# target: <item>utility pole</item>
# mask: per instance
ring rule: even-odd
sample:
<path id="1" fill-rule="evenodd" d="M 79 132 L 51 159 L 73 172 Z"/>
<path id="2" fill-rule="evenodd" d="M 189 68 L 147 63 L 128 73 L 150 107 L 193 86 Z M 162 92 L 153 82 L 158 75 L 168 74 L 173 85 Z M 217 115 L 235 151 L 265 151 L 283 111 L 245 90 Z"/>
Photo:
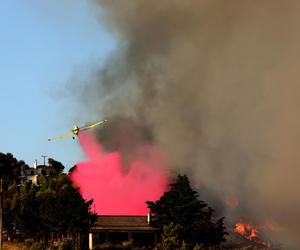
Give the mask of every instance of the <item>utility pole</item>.
<path id="1" fill-rule="evenodd" d="M 46 160 L 47 156 L 45 155 L 40 156 L 43 158 L 44 166 L 46 166 Z"/>

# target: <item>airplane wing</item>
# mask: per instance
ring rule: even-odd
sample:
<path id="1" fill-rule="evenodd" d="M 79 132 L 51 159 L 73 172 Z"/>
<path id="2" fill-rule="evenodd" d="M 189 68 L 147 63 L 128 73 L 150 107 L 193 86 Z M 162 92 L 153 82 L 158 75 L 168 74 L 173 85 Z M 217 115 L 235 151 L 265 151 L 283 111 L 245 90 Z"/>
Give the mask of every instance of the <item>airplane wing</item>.
<path id="1" fill-rule="evenodd" d="M 52 140 L 65 138 L 70 136 L 74 136 L 74 133 L 72 132 L 70 133 L 69 133 L 59 136 L 47 139 L 49 140 L 47 141 L 52 141 Z"/>
<path id="2" fill-rule="evenodd" d="M 80 128 L 80 130 L 86 130 L 91 129 L 97 126 L 106 122 L 108 121 L 106 120 L 103 120 L 99 121 L 90 125 L 87 125 Z"/>

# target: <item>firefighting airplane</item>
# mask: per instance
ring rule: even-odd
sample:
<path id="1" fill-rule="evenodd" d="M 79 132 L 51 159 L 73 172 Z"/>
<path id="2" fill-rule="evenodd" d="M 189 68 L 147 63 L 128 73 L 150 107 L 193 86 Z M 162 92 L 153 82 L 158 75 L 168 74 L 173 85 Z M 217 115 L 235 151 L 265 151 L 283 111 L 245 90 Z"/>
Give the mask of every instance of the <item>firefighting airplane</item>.
<path id="1" fill-rule="evenodd" d="M 93 128 L 97 126 L 106 122 L 107 122 L 106 118 L 105 120 L 98 121 L 92 124 L 86 125 L 82 127 L 79 127 L 76 125 L 75 124 L 72 130 L 72 132 L 59 136 L 47 139 L 49 140 L 47 141 L 51 141 L 57 139 L 65 138 L 71 136 L 72 136 L 74 140 L 75 139 L 75 135 L 77 136 L 80 130 L 81 131 L 88 130 Z"/>

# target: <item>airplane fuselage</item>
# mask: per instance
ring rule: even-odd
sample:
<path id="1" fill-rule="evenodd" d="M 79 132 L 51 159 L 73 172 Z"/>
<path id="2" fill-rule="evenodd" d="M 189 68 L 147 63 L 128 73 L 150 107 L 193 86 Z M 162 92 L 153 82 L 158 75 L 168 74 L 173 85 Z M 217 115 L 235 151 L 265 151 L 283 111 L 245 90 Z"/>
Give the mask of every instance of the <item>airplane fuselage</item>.
<path id="1" fill-rule="evenodd" d="M 79 128 L 76 124 L 75 126 L 74 124 L 73 129 L 72 131 L 74 135 L 78 135 L 79 131 Z"/>

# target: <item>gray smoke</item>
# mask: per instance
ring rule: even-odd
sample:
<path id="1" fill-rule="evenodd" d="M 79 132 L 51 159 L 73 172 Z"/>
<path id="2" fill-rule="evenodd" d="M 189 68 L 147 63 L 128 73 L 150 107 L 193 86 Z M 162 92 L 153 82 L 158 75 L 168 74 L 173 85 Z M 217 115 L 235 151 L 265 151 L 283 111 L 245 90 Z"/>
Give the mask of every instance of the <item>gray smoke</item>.
<path id="1" fill-rule="evenodd" d="M 289 242 L 299 246 L 300 219 L 300 122 L 298 110 L 300 106 L 300 2 L 291 0 L 253 0 L 249 1 L 233 0 L 164 0 L 160 1 L 140 0 L 105 0 L 93 2 L 101 9 L 100 19 L 118 42 L 118 49 L 110 55 L 105 65 L 91 78 L 95 79 L 85 87 L 84 102 L 89 110 L 97 106 L 97 112 L 113 119 L 112 126 L 107 126 L 105 133 L 99 130 L 99 137 L 108 149 L 119 149 L 129 155 L 132 147 L 149 143 L 159 146 L 166 152 L 172 168 L 181 173 L 186 173 L 199 183 L 210 189 L 224 200 L 238 199 L 240 204 L 235 210 L 235 214 L 247 216 L 258 221 L 270 220 L 279 224 L 282 229 L 278 230 L 278 234 Z"/>

